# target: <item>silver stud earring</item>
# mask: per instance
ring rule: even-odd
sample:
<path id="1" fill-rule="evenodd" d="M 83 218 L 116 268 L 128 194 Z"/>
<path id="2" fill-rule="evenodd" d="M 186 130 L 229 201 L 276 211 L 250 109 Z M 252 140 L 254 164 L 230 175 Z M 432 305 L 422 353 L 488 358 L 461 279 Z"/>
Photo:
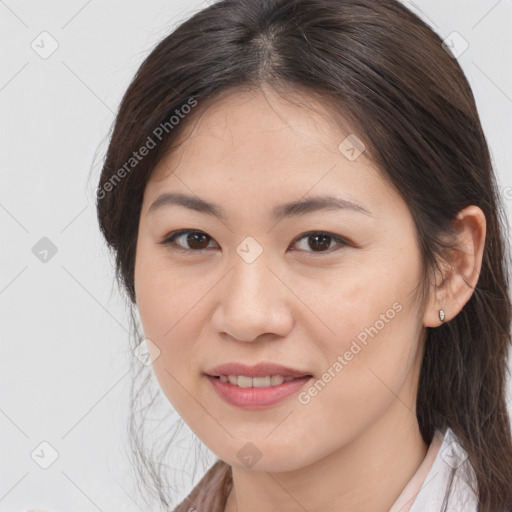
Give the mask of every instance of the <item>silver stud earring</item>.
<path id="1" fill-rule="evenodd" d="M 444 323 L 445 317 L 445 313 L 443 309 L 440 309 L 439 312 L 439 317 L 442 323 L 443 321 Z"/>

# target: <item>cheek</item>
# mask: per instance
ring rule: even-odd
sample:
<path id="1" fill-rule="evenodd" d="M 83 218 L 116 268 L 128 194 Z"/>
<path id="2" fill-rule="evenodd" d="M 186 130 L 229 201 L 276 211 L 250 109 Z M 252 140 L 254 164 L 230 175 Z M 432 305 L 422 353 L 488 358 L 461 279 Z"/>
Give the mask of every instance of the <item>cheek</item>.
<path id="1" fill-rule="evenodd" d="M 321 343 L 323 351 L 342 353 L 351 349 L 354 340 L 366 348 L 365 352 L 387 350 L 397 345 L 404 336 L 411 341 L 407 334 L 411 331 L 419 320 L 419 310 L 415 292 L 420 278 L 420 259 L 412 246 L 410 251 L 390 251 L 386 254 L 359 253 L 356 261 L 331 274 L 331 278 L 313 287 L 304 287 L 300 292 L 312 306 L 313 311 L 323 324 L 322 336 L 316 335 L 314 339 L 325 340 Z M 372 339 L 379 343 L 371 343 Z"/>
<path id="2" fill-rule="evenodd" d="M 351 442 L 364 430 L 377 422 L 398 401 L 408 404 L 413 391 L 409 377 L 415 362 L 418 336 L 414 306 L 404 302 L 391 304 L 384 296 L 381 301 L 374 303 L 375 311 L 387 314 L 387 323 L 376 315 L 355 316 L 357 306 L 353 306 L 333 324 L 338 335 L 329 341 L 324 335 L 321 347 L 326 361 L 322 374 L 298 395 L 294 408 L 294 415 L 297 422 L 280 429 L 280 440 L 285 444 L 289 441 L 289 453 L 294 453 L 293 448 L 299 441 L 305 445 L 316 439 L 316 450 L 304 455 L 312 459 L 329 454 L 334 450 Z M 398 409 L 407 406 L 399 403 Z M 412 415 L 414 407 L 410 405 Z M 284 444 L 280 449 L 286 450 Z"/>
<path id="3" fill-rule="evenodd" d="M 159 345 L 172 336 L 173 332 L 183 323 L 180 319 L 186 320 L 189 312 L 193 309 L 194 299 L 197 303 L 196 297 L 199 292 L 200 281 L 195 281 L 193 285 L 184 276 L 187 272 L 180 272 L 180 268 L 173 268 L 166 257 L 165 251 L 157 250 L 151 246 L 149 241 L 138 242 L 137 251 L 137 256 L 135 264 L 135 289 L 137 300 L 137 305 L 146 336 L 159 341 Z"/>
<path id="4" fill-rule="evenodd" d="M 194 346 L 194 339 L 199 339 L 196 331 L 201 325 L 197 316 L 198 309 L 193 307 L 197 300 L 194 294 L 179 293 L 176 288 L 180 284 L 168 285 L 174 281 L 163 275 L 151 271 L 139 273 L 138 299 L 137 303 L 140 317 L 144 332 L 144 336 L 157 345 L 160 351 L 160 357 L 152 363 L 156 372 L 159 367 L 164 367 L 171 373 L 176 373 L 176 369 L 186 369 Z"/>
<path id="5" fill-rule="evenodd" d="M 329 298 L 313 302 L 316 306 L 314 310 L 322 321 L 309 336 L 324 356 L 324 372 L 319 387 L 323 396 L 320 400 L 340 404 L 339 410 L 354 413 L 354 418 L 370 414 L 372 409 L 379 410 L 378 401 L 394 399 L 393 393 L 401 387 L 410 371 L 417 354 L 422 327 L 418 301 L 415 293 L 420 277 L 420 261 L 414 251 L 407 253 L 410 257 L 402 258 L 380 259 L 379 264 L 362 262 L 323 289 L 323 294 Z M 314 397 L 304 396 L 305 402 L 309 399 Z"/>
<path id="6" fill-rule="evenodd" d="M 135 285 L 138 309 L 145 337 L 151 340 L 158 348 L 159 354 L 152 364 L 152 368 L 162 390 L 175 409 L 194 429 L 196 414 L 194 410 L 194 401 L 190 398 L 198 393 L 195 389 L 198 369 L 191 366 L 191 362 L 196 360 L 198 349 L 195 340 L 200 340 L 200 330 L 205 320 L 198 317 L 201 311 L 200 300 L 210 288 L 198 278 L 192 279 L 189 274 L 170 267 L 167 259 L 140 244 L 137 249 L 137 258 L 135 268 Z M 198 418 L 204 411 L 199 407 L 197 411 Z"/>

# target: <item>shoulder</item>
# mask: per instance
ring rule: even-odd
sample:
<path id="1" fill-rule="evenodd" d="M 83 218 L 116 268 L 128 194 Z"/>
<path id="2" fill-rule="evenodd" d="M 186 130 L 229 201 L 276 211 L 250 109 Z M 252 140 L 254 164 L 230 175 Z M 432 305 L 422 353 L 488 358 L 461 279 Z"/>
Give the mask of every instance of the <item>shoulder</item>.
<path id="1" fill-rule="evenodd" d="M 207 472 L 190 493 L 172 512 L 192 512 L 206 510 L 210 512 L 223 512 L 225 507 L 227 498 L 232 486 L 231 467 L 223 461 L 218 460 Z"/>

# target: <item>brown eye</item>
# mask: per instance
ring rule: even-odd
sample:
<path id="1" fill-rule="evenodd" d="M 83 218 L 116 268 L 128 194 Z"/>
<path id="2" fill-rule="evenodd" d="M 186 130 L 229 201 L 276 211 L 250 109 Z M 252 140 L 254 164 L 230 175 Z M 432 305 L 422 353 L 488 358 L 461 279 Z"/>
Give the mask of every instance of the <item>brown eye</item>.
<path id="1" fill-rule="evenodd" d="M 193 249 L 199 250 L 203 249 L 207 247 L 209 238 L 206 234 L 198 232 L 191 232 L 184 235 L 187 244 L 189 244 L 189 247 Z"/>
<path id="2" fill-rule="evenodd" d="M 328 235 L 321 234 L 319 235 L 310 235 L 308 238 L 309 242 L 309 246 L 315 251 L 322 251 L 329 248 L 332 237 Z"/>
<path id="3" fill-rule="evenodd" d="M 171 233 L 172 234 L 160 243 L 168 246 L 173 250 L 181 252 L 198 252 L 207 249 L 209 240 L 212 239 L 205 233 L 200 231 L 190 230 L 182 230 Z M 181 243 L 176 243 L 178 239 Z"/>
<path id="4" fill-rule="evenodd" d="M 306 240 L 306 243 L 302 246 L 301 250 L 306 252 L 319 253 L 326 253 L 331 247 L 333 241 L 339 242 L 336 244 L 342 247 L 348 245 L 348 242 L 337 236 L 324 232 L 311 232 L 303 235 L 297 240 Z"/>

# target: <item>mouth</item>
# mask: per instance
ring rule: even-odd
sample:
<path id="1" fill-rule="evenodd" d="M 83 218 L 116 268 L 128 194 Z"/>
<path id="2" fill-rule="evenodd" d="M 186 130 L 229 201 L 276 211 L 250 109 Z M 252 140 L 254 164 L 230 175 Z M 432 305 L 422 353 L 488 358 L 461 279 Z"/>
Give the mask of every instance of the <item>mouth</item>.
<path id="1" fill-rule="evenodd" d="M 232 362 L 217 366 L 207 371 L 204 375 L 220 398 L 230 405 L 243 409 L 259 409 L 280 403 L 301 390 L 313 377 L 309 372 L 300 370 L 269 362 L 261 362 L 255 365 L 248 365 L 236 362 Z"/>

